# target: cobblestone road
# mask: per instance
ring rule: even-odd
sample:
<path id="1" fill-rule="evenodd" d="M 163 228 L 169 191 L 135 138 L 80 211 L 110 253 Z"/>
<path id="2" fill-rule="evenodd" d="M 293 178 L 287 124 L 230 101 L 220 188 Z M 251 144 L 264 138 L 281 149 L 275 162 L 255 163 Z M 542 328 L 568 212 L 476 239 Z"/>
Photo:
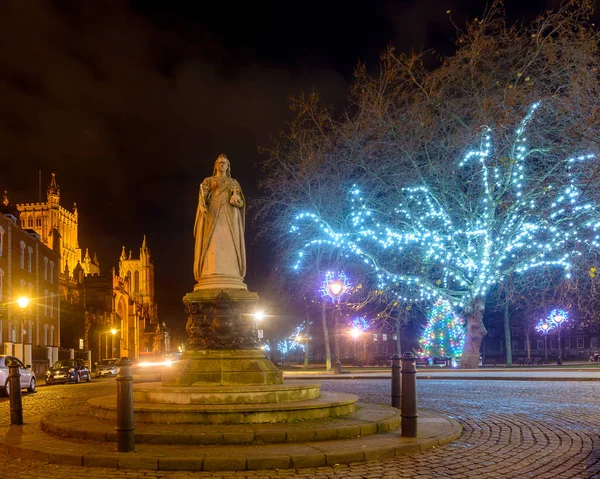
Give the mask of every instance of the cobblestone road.
<path id="1" fill-rule="evenodd" d="M 600 382 L 581 382 L 424 380 L 418 382 L 419 406 L 451 416 L 463 423 L 464 431 L 460 439 L 453 443 L 427 452 L 386 460 L 333 467 L 297 470 L 265 471 L 247 471 L 235 473 L 196 473 L 149 471 L 132 471 L 96 468 L 80 468 L 5 457 L 0 458 L 0 477 L 8 479 L 43 478 L 53 479 L 82 478 L 158 478 L 171 479 L 194 478 L 283 478 L 306 479 L 331 478 L 357 479 L 402 478 L 427 479 L 462 478 L 600 478 Z M 79 403 L 92 396 L 110 393 L 115 381 L 104 379 L 87 384 L 47 387 L 23 398 L 26 422 L 61 407 Z M 365 401 L 388 404 L 389 398 L 389 380 L 338 380 L 323 382 L 323 389 L 354 393 Z M 7 399 L 0 400 L 0 424 L 6 425 L 10 422 Z"/>

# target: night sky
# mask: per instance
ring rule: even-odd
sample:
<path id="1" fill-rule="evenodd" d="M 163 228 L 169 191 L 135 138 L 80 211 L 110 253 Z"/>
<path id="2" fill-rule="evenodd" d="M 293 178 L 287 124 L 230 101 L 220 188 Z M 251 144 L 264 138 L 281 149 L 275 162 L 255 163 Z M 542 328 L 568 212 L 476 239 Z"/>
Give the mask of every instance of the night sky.
<path id="1" fill-rule="evenodd" d="M 184 324 L 181 296 L 192 289 L 193 226 L 199 182 L 211 173 L 216 156 L 223 151 L 230 157 L 233 177 L 239 180 L 250 203 L 259 193 L 259 146 L 267 146 L 289 117 L 289 98 L 315 89 L 326 102 L 342 108 L 357 61 L 365 62 L 370 69 L 377 69 L 379 55 L 390 43 L 400 51 L 432 49 L 451 54 L 455 34 L 446 11 L 459 26 L 484 12 L 485 0 L 458 0 L 251 2 L 180 2 L 160 0 L 40 1 L 4 0 L 0 5 L 0 189 L 8 189 L 11 202 L 33 202 L 38 200 L 38 171 L 42 170 L 42 200 L 52 171 L 57 173 L 62 205 L 70 209 L 75 200 L 80 213 L 80 246 L 97 252 L 103 273 L 117 265 L 122 244 L 137 253 L 145 233 L 155 261 L 159 317 L 173 327 Z M 251 217 L 247 231 L 248 267 L 247 284 L 260 294 L 262 279 L 270 269 L 264 245 L 255 243 Z M 528 19 L 557 1 L 506 1 L 507 11 L 513 20 Z"/>

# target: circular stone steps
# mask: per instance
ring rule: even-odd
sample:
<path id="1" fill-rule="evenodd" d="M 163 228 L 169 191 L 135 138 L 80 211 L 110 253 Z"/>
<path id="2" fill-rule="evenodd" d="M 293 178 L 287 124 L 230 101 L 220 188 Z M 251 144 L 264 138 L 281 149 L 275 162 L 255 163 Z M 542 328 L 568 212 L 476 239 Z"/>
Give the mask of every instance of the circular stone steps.
<path id="1" fill-rule="evenodd" d="M 304 421 L 351 414 L 355 410 L 356 396 L 342 393 L 321 392 L 320 397 L 314 399 L 276 403 L 236 404 L 185 404 L 138 402 L 134 402 L 134 415 L 136 423 L 173 424 L 241 424 Z M 117 405 L 116 396 L 104 396 L 88 400 L 91 414 L 97 418 L 117 421 Z"/>
<path id="2" fill-rule="evenodd" d="M 354 413 L 340 418 L 331 418 L 308 421 L 281 423 L 233 425 L 167 424 L 145 424 L 136 423 L 135 436 L 136 443 L 159 444 L 212 445 L 239 444 L 269 444 L 334 440 L 362 437 L 383 433 L 397 429 L 400 424 L 400 414 L 398 410 L 389 406 L 370 404 L 360 404 Z M 116 442 L 115 423 L 91 417 L 87 412 L 82 411 L 77 414 L 62 415 L 42 418 L 41 427 L 44 432 L 56 436 L 107 442 Z"/>

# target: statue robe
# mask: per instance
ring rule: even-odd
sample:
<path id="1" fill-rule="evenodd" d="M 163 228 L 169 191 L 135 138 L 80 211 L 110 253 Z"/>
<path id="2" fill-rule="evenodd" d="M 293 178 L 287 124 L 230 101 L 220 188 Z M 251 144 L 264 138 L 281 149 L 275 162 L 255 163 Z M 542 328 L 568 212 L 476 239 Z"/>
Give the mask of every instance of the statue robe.
<path id="1" fill-rule="evenodd" d="M 214 176 L 205 179 L 200 186 L 199 199 L 194 229 L 195 243 L 194 268 L 194 275 L 197 282 L 204 276 L 215 275 L 244 278 L 246 270 L 245 243 L 244 239 L 245 221 L 245 201 L 238 182 L 230 177 L 218 177 Z M 239 188 L 239 196 L 232 196 L 234 187 Z M 206 210 L 206 214 L 202 213 L 203 206 Z"/>

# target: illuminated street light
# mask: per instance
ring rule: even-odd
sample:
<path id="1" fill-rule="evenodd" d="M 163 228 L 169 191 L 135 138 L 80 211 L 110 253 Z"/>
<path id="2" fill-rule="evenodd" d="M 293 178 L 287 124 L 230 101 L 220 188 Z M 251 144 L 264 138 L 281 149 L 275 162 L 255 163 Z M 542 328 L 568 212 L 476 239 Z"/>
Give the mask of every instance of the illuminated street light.
<path id="1" fill-rule="evenodd" d="M 29 302 L 29 298 L 22 296 L 23 297 L 19 297 L 17 301 L 18 304 L 21 309 L 25 309 L 28 306 Z"/>
<path id="2" fill-rule="evenodd" d="M 257 322 L 259 322 L 263 320 L 265 315 L 263 311 L 258 311 L 254 313 L 254 317 Z"/>
<path id="3" fill-rule="evenodd" d="M 340 347 L 339 341 L 340 339 L 339 327 L 340 305 L 340 298 L 348 289 L 347 279 L 344 273 L 339 273 L 335 277 L 333 273 L 329 272 L 326 276 L 325 287 L 326 292 L 334 300 L 334 313 L 335 335 L 335 349 L 334 372 L 336 374 L 341 374 Z"/>
<path id="4" fill-rule="evenodd" d="M 568 313 L 561 309 L 555 309 L 549 314 L 548 320 L 556 326 L 558 330 L 557 332 L 558 342 L 558 353 L 557 364 L 560 365 L 562 364 L 562 357 L 563 353 L 561 345 L 561 329 L 562 324 L 568 321 Z"/>

